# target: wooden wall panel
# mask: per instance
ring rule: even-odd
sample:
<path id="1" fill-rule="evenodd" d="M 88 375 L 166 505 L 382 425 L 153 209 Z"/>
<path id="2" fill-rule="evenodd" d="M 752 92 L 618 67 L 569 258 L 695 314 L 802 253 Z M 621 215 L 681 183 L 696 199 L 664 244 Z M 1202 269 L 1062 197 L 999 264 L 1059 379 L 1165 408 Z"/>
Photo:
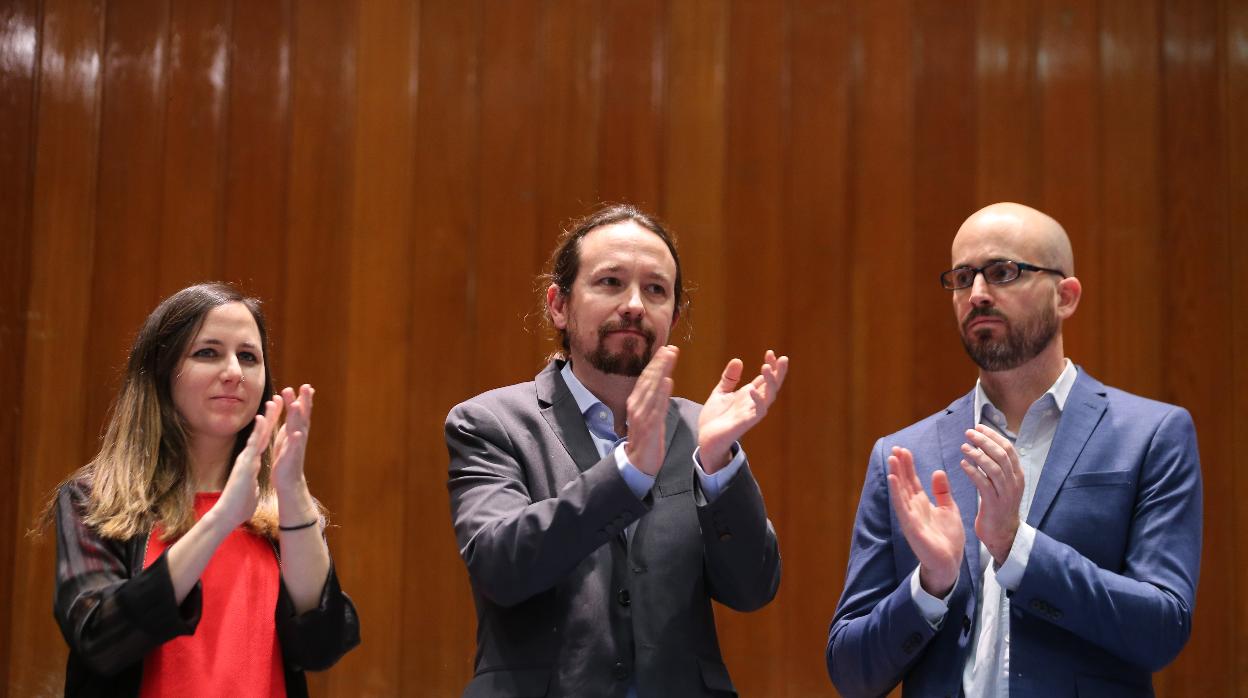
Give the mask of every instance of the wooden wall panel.
<path id="1" fill-rule="evenodd" d="M 32 245 L 32 174 L 36 128 L 36 86 L 41 34 L 39 26 L 39 5 L 35 0 L 7 3 L 0 11 L 0 123 L 5 125 L 0 130 L 0 230 L 5 231 L 5 253 L 0 255 L 0 354 L 9 360 L 0 361 L 0 393 L 11 396 L 23 395 L 29 282 L 29 256 Z M 10 673 L 12 608 L 9 602 L 14 592 L 14 558 L 21 534 L 28 525 L 17 519 L 23 437 L 20 400 L 13 399 L 0 406 L 0 571 L 0 618 L 0 696 L 5 694 Z"/>
<path id="2" fill-rule="evenodd" d="M 476 392 L 471 372 L 476 337 L 470 330 L 476 300 L 472 292 L 473 252 L 478 234 L 478 142 L 481 117 L 478 98 L 480 35 L 484 11 L 481 2 L 460 3 L 453 0 L 425 0 L 420 6 L 419 86 L 416 129 L 416 180 L 411 195 L 415 203 L 417 239 L 409 265 L 417 282 L 408 314 L 412 324 L 407 391 L 413 396 L 405 439 L 408 446 L 405 522 L 403 617 L 405 636 L 401 682 L 391 683 L 401 695 L 457 695 L 471 678 L 476 621 L 466 571 L 459 557 L 450 523 L 446 485 L 448 456 L 441 430 L 448 410 Z"/>
<path id="3" fill-rule="evenodd" d="M 55 625 L 48 617 L 48 599 L 52 598 L 53 540 L 48 535 L 37 541 L 21 538 L 58 481 L 85 460 L 78 435 L 84 433 L 84 378 L 96 195 L 100 82 L 99 73 L 103 51 L 104 8 L 101 2 L 49 1 L 43 4 L 38 76 L 37 130 L 34 136 L 33 201 L 24 379 L 20 396 L 22 437 L 15 528 L 5 534 L 19 539 L 14 558 L 12 620 L 10 628 L 10 671 L 7 682 L 11 696 L 22 696 L 54 691 L 63 682 L 63 645 Z"/>
<path id="4" fill-rule="evenodd" d="M 786 12 L 776 11 L 774 4 L 753 0 L 730 2 L 728 40 L 726 102 L 727 149 L 725 155 L 723 253 L 729 280 L 721 297 L 707 302 L 720 303 L 730 313 L 724 325 L 725 354 L 720 357 L 704 357 L 713 377 L 708 384 L 682 386 L 681 391 L 695 399 L 705 399 L 729 358 L 738 357 L 744 362 L 743 379 L 756 376 L 767 348 L 784 351 L 787 343 L 785 315 L 774 310 L 782 303 L 785 252 L 780 246 L 765 244 L 783 235 L 784 164 L 787 157 L 785 82 L 788 63 L 785 46 Z M 787 522 L 783 478 L 787 452 L 781 421 L 786 404 L 776 403 L 765 420 L 742 439 L 752 470 L 765 496 L 776 531 L 785 530 Z M 715 608 L 724 660 L 731 668 L 748 664 L 757 647 L 779 644 L 784 633 L 778 608 L 767 614 L 736 614 L 723 607 Z M 781 664 L 772 663 L 733 673 L 735 685 L 745 694 L 772 695 L 780 693 L 785 682 Z M 778 598 L 788 597 L 782 582 Z"/>
<path id="5" fill-rule="evenodd" d="M 1039 193 L 1035 175 L 1039 151 L 1034 133 L 1038 120 L 1034 104 L 1036 48 L 1033 5 L 1043 4 L 1034 0 L 977 0 L 976 15 L 976 123 L 978 140 L 976 178 L 978 206 L 1000 201 L 1034 202 Z"/>
<path id="6" fill-rule="evenodd" d="M 1038 197 L 1030 202 L 1061 221 L 1071 239 L 1075 255 L 1077 276 L 1087 287 L 1074 316 L 1067 322 L 1063 335 L 1068 355 L 1079 357 L 1079 362 L 1094 375 L 1102 374 L 1101 343 L 1092 339 L 1093 329 L 1100 326 L 1101 295 L 1099 202 L 1099 150 L 1097 146 L 1099 119 L 1097 94 L 1099 77 L 1097 33 L 1097 9 L 1094 4 L 1067 0 L 1039 3 L 1036 85 L 1037 91 L 1040 186 Z"/>
<path id="7" fill-rule="evenodd" d="M 92 455 L 134 330 L 161 295 L 193 281 L 224 277 L 267 301 L 278 381 L 317 386 L 317 424 L 307 466 L 310 482 L 338 525 L 328 532 L 341 578 L 362 611 L 364 645 L 331 671 L 312 677 L 313 695 L 459 695 L 471 672 L 475 623 L 469 586 L 449 525 L 442 423 L 450 406 L 482 390 L 531 378 L 550 349 L 535 281 L 562 225 L 604 200 L 636 202 L 667 220 L 679 238 L 694 305 L 673 339 L 683 346 L 676 392 L 700 400 L 733 354 L 753 368 L 769 346 L 794 360 L 786 392 L 766 422 L 744 439 L 781 540 L 785 576 L 776 602 L 753 615 L 718 609 L 723 650 L 743 695 L 805 696 L 832 693 L 821 656 L 830 617 L 841 589 L 853 516 L 873 440 L 941 407 L 971 387 L 975 374 L 958 341 L 947 294 L 936 285 L 954 231 L 972 210 L 998 199 L 1038 203 L 1070 230 L 1087 296 L 1068 330 L 1067 354 L 1112 384 L 1191 409 L 1202 446 L 1206 499 L 1205 559 L 1193 640 L 1157 681 L 1159 696 L 1227 695 L 1248 681 L 1248 603 L 1240 589 L 1248 561 L 1248 519 L 1234 505 L 1248 490 L 1234 457 L 1247 448 L 1248 366 L 1248 171 L 1248 13 L 1242 2 L 973 0 L 719 0 L 317 1 L 13 0 L 0 10 L 0 354 L 0 390 L 15 397 L 1 417 L 0 543 L 0 696 L 52 693 L 60 682 L 65 648 L 48 613 L 52 544 L 21 537 L 52 486 Z"/>
<path id="8" fill-rule="evenodd" d="M 634 203 L 655 211 L 662 210 L 661 126 L 666 28 L 666 16 L 661 0 L 604 0 L 599 49 L 603 55 L 600 81 L 595 90 L 602 105 L 600 128 L 598 198 L 606 201 Z"/>
<path id="9" fill-rule="evenodd" d="M 784 678 L 776 694 L 796 697 L 827 694 L 828 679 L 821 669 L 829 625 L 844 577 L 848 542 L 865 455 L 850 448 L 848 414 L 852 348 L 845 329 L 849 324 L 849 308 L 843 300 L 851 296 L 853 260 L 849 236 L 851 164 L 848 78 L 852 64 L 847 2 L 799 0 L 787 5 L 787 33 L 790 85 L 787 114 L 788 167 L 783 202 L 787 263 L 804 271 L 787 276 L 780 304 L 790 317 L 782 350 L 794 361 L 782 395 L 788 410 L 783 427 L 789 455 L 785 462 L 765 465 L 774 474 L 764 495 L 770 511 L 778 493 L 783 493 L 784 523 L 779 531 L 784 569 L 777 609 L 790 650 L 779 657 L 777 670 Z M 819 446 L 811 448 L 810 424 L 819 424 Z"/>
<path id="10" fill-rule="evenodd" d="M 1219 112 L 1218 9 L 1215 5 L 1164 2 L 1162 20 L 1166 65 L 1163 77 L 1164 159 L 1167 177 L 1163 192 L 1163 221 L 1167 231 L 1161 250 L 1169 271 L 1166 278 L 1183 280 L 1167 285 L 1168 301 L 1163 360 L 1167 367 L 1162 398 L 1185 406 L 1193 415 L 1203 458 L 1204 512 L 1203 564 L 1195 618 L 1196 632 L 1176 667 L 1176 682 L 1163 677 L 1163 687 L 1199 695 L 1232 694 L 1243 681 L 1222 669 L 1230 665 L 1237 632 L 1224 609 L 1234 608 L 1233 574 L 1218 574 L 1219 561 L 1235 561 L 1233 473 L 1221 456 L 1232 453 L 1231 403 L 1221 371 L 1234 359 L 1230 343 L 1210 340 L 1209 329 L 1221 326 L 1231 306 L 1230 232 L 1225 208 L 1226 180 L 1222 177 L 1224 150 Z"/>
<path id="11" fill-rule="evenodd" d="M 158 286 L 162 297 L 192 283 L 216 279 L 221 273 L 222 258 L 223 192 L 228 88 L 225 81 L 230 72 L 229 32 L 232 25 L 232 2 L 228 0 L 175 0 L 169 5 L 163 171 L 151 173 L 163 180 L 161 239 L 158 248 Z"/>
<path id="12" fill-rule="evenodd" d="M 264 309 L 271 328 L 285 326 L 278 304 L 288 271 L 282 261 L 288 222 L 291 124 L 291 2 L 287 1 L 261 3 L 235 2 L 232 13 L 226 125 L 223 226 L 221 247 L 224 251 L 220 277 L 241 284 L 249 293 L 268 302 Z M 284 379 L 283 366 L 274 367 L 278 380 Z"/>
<path id="13" fill-rule="evenodd" d="M 118 389 L 130 345 L 138 328 L 160 296 L 157 273 L 134 274 L 135 269 L 153 270 L 159 268 L 163 184 L 162 180 L 169 23 L 168 2 L 155 1 L 108 4 L 105 19 L 107 41 L 102 63 L 97 207 L 93 238 L 93 271 L 91 275 L 87 335 L 97 350 L 84 353 L 84 386 L 88 386 L 81 446 L 87 459 L 98 450 L 107 412 Z M 81 464 L 64 464 L 71 468 Z"/>
<path id="14" fill-rule="evenodd" d="M 724 241 L 726 162 L 728 149 L 726 96 L 727 80 L 722 68 L 728 54 L 730 5 L 716 0 L 696 0 L 669 4 L 667 58 L 669 69 L 666 97 L 664 203 L 663 218 L 677 237 L 689 308 L 677 325 L 671 340 L 685 348 L 676 367 L 675 384 L 680 392 L 699 395 L 717 382 L 723 367 L 718 358 L 728 356 L 726 328 L 735 311 L 719 299 L 724 299 L 731 278 Z"/>
<path id="15" fill-rule="evenodd" d="M 1244 319 L 1248 314 L 1248 235 L 1243 234 L 1248 228 L 1248 3 L 1229 2 L 1224 4 L 1221 40 L 1226 52 L 1223 102 L 1226 110 L 1223 116 L 1226 134 L 1222 176 L 1227 183 L 1226 197 L 1231 249 L 1229 254 L 1232 278 L 1229 307 L 1231 322 L 1230 342 L 1233 347 L 1227 388 L 1231 399 L 1231 423 L 1240 427 L 1233 429 L 1232 453 L 1248 453 L 1248 429 L 1241 428 L 1248 423 L 1248 323 Z M 1232 677 L 1238 677 L 1241 683 L 1248 674 L 1248 638 L 1243 630 L 1248 626 L 1248 602 L 1243 575 L 1237 572 L 1248 568 L 1248 549 L 1241 543 L 1236 543 L 1231 568 L 1234 576 L 1232 613 L 1225 609 L 1215 609 L 1227 616 L 1232 628 L 1232 653 L 1223 672 Z M 1234 499 L 1241 503 L 1248 495 L 1248 474 L 1241 468 L 1228 464 L 1233 469 Z M 1237 506 L 1234 510 L 1234 538 L 1237 542 L 1248 540 L 1248 512 Z M 1207 669 L 1198 656 L 1188 651 L 1181 660 L 1194 671 Z M 1220 573 L 1219 565 L 1208 559 L 1204 565 L 1203 577 Z"/>
<path id="16" fill-rule="evenodd" d="M 1106 0 L 1101 3 L 1100 27 L 1103 39 L 1100 66 L 1100 159 L 1099 182 L 1102 242 L 1100 283 L 1089 291 L 1101 298 L 1100 333 L 1103 366 L 1097 371 L 1102 380 L 1131 391 L 1154 396 L 1160 395 L 1164 368 L 1161 358 L 1164 298 L 1167 293 L 1167 265 L 1161 254 L 1162 212 L 1161 173 L 1161 77 L 1156 68 L 1160 59 L 1159 3 L 1130 0 Z M 1086 326 L 1085 334 L 1096 336 L 1093 328 Z M 1129 306 L 1133 312 L 1117 312 Z"/>
<path id="17" fill-rule="evenodd" d="M 478 339 L 472 347 L 474 385 L 481 390 L 513 383 L 534 372 L 540 349 L 540 335 L 524 331 L 523 318 L 534 306 L 534 294 L 525 292 L 534 286 L 535 269 L 540 268 L 549 237 L 537 229 L 540 194 L 535 188 L 539 157 L 534 133 L 539 118 L 538 91 L 533 87 L 541 82 L 537 43 L 542 9 L 538 0 L 524 0 L 497 6 L 484 15 L 480 53 L 480 109 L 491 117 L 480 122 L 479 191 L 478 225 L 481 235 L 473 252 L 473 289 L 476 299 L 472 330 Z"/>
<path id="18" fill-rule="evenodd" d="M 329 673 L 331 694 L 391 695 L 403 661 L 403 615 L 392 610 L 404 594 L 403 553 L 407 531 L 404 524 L 404 489 L 393 485 L 406 479 L 405 444 L 401 438 L 376 439 L 378 431 L 396 436 L 404 432 L 409 399 L 406 348 L 413 339 L 409 309 L 415 285 L 409 272 L 413 210 L 414 161 L 409 157 L 414 140 L 414 94 L 409 88 L 415 35 L 411 5 L 397 0 L 360 2 L 357 85 L 350 249 L 347 284 L 349 312 L 345 328 L 346 345 L 354 358 L 345 364 L 343 449 L 338 455 L 343 475 L 339 481 L 340 510 L 335 514 L 345 522 L 364 522 L 339 529 L 334 543 L 351 554 L 337 558 L 343 579 L 357 580 L 352 592 L 362 614 L 369 618 L 367 651 L 351 659 L 368 667 L 364 682 L 347 671 Z M 358 344 L 350 338 L 370 337 L 368 344 Z M 378 560 L 394 561 L 380 566 Z"/>
<path id="19" fill-rule="evenodd" d="M 297 2 L 292 4 L 291 115 L 288 228 L 281 260 L 287 268 L 279 301 L 285 322 L 274 330 L 283 340 L 274 354 L 285 384 L 311 383 L 317 390 L 315 413 L 316 432 L 311 433 L 305 468 L 312 494 L 327 506 L 334 523 L 343 524 L 338 512 L 353 511 L 353 536 L 385 529 L 385 512 L 361 502 L 346 503 L 354 458 L 347 451 L 348 384 L 347 358 L 358 344 L 347 333 L 351 319 L 351 269 L 346 263 L 353 251 L 352 228 L 356 188 L 354 143 L 359 9 L 356 2 Z M 384 664 L 389 650 L 384 635 L 344 660 L 343 667 L 349 678 L 337 674 L 313 676 L 309 683 L 318 694 L 328 692 L 330 682 L 348 681 L 357 695 L 379 695 L 394 680 Z M 369 557 L 368 548 L 357 550 L 338 544 L 341 529 L 329 528 L 328 537 L 343 587 L 349 590 L 363 616 L 390 613 L 390 601 L 381 599 L 382 587 L 361 582 L 366 564 L 355 556 Z M 383 482 L 369 482 L 359 496 L 375 496 Z"/>

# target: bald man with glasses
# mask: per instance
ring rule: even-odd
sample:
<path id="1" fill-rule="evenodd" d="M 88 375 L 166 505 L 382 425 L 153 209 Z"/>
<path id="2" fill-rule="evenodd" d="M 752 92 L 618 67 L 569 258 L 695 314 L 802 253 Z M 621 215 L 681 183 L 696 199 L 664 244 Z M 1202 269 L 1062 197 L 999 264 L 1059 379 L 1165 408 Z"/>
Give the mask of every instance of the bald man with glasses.
<path id="1" fill-rule="evenodd" d="M 826 657 L 830 677 L 844 696 L 881 696 L 901 682 L 905 696 L 1152 696 L 1151 674 L 1172 661 L 1189 639 L 1200 562 L 1202 514 L 1201 478 L 1194 427 L 1187 410 L 1106 387 L 1064 355 L 1061 323 L 1075 313 L 1082 291 L 1067 234 L 1053 218 L 1020 204 L 1000 203 L 975 212 L 959 229 L 952 244 L 952 269 L 940 275 L 941 286 L 950 292 L 962 342 L 980 372 L 974 389 L 934 415 L 875 442 L 855 522 L 845 587 L 830 628 Z"/>

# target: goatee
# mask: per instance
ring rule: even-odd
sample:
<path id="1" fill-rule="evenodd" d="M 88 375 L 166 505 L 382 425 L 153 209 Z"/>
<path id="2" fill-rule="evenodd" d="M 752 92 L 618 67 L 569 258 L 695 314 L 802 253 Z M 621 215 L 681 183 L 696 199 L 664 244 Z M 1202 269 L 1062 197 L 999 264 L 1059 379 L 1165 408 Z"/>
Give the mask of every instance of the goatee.
<path id="1" fill-rule="evenodd" d="M 642 326 L 640 318 L 630 321 L 606 322 L 599 328 L 597 347 L 587 355 L 588 362 L 595 368 L 605 374 L 638 377 L 652 358 L 655 340 L 654 332 Z M 630 329 L 641 333 L 644 337 L 645 347 L 638 353 L 638 345 L 643 339 L 632 335 L 625 338 L 620 351 L 612 353 L 606 348 L 606 340 L 610 333 Z"/>
<path id="2" fill-rule="evenodd" d="M 970 358 L 983 370 L 991 372 L 1011 370 L 1020 366 L 1038 355 L 1049 345 L 1058 332 L 1059 324 L 1054 308 L 1046 303 L 1041 310 L 1025 322 L 1015 323 L 998 310 L 990 307 L 978 307 L 973 309 L 963 322 L 960 335 L 965 349 Z M 966 328 L 969 323 L 979 317 L 997 317 L 1005 322 L 1005 337 L 993 338 L 989 331 L 977 332 L 972 337 Z"/>

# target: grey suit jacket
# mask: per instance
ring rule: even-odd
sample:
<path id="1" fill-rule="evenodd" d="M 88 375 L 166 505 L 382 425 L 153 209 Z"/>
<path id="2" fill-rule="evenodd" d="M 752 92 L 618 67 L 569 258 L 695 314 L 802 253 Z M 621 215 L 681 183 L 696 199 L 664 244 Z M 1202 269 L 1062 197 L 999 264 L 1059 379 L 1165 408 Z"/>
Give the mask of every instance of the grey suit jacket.
<path id="1" fill-rule="evenodd" d="M 622 696 L 633 683 L 642 697 L 734 695 L 734 690 L 720 654 L 710 599 L 745 612 L 769 603 L 779 586 L 780 564 L 776 535 L 766 515 L 759 488 L 746 463 L 712 505 L 700 504 L 692 462 L 700 404 L 673 397 L 666 420 L 667 455 L 652 492 L 639 501 L 620 476 L 614 457 L 600 458 L 575 401 L 559 373 L 563 362 L 555 361 L 530 382 L 489 391 L 452 408 L 444 426 L 450 457 L 448 489 L 457 542 L 472 584 L 478 620 L 475 672 L 464 696 Z M 629 544 L 622 534 L 633 521 L 639 522 Z"/>

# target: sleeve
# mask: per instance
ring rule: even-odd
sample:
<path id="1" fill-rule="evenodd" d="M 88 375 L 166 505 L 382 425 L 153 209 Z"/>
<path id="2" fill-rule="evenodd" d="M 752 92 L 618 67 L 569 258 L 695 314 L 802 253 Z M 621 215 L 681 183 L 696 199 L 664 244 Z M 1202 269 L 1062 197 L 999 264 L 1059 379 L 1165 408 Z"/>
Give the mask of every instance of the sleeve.
<path id="1" fill-rule="evenodd" d="M 555 497 L 533 502 L 528 489 L 526 468 L 517 455 L 517 448 L 498 417 L 482 404 L 470 401 L 454 408 L 446 419 L 445 432 L 450 459 L 448 484 L 451 512 L 459 549 L 474 586 L 492 602 L 511 607 L 553 586 L 588 556 L 650 509 L 653 494 L 638 500 L 620 474 L 615 456 L 610 453 L 565 486 Z"/>
<path id="2" fill-rule="evenodd" d="M 826 655 L 827 670 L 836 688 L 844 696 L 883 696 L 899 683 L 938 631 L 922 614 L 912 595 L 909 574 L 899 575 L 892 541 L 894 536 L 886 477 L 883 440 L 878 440 L 873 449 L 855 521 L 845 586 L 830 627 Z M 961 574 L 952 594 L 956 595 L 964 584 Z"/>
<path id="3" fill-rule="evenodd" d="M 202 601 L 201 586 L 197 583 L 180 606 L 176 602 L 166 558 L 163 554 L 148 567 L 132 577 L 125 542 L 103 539 L 83 522 L 86 494 L 84 485 L 71 482 L 60 489 L 55 508 L 57 535 L 57 561 L 54 615 L 70 650 L 84 660 L 91 670 L 103 675 L 113 675 L 138 662 L 151 650 L 176 636 L 192 634 L 199 621 Z"/>
<path id="4" fill-rule="evenodd" d="M 289 668 L 299 671 L 309 670 L 316 671 L 328 669 L 344 655 L 360 643 L 359 619 L 353 601 L 342 591 L 332 561 L 318 606 L 298 615 L 284 584 L 281 585 L 275 620 L 284 659 Z"/>
<path id="5" fill-rule="evenodd" d="M 767 516 L 761 491 L 749 468 L 748 462 L 744 462 L 713 502 L 697 506 L 705 553 L 705 563 L 709 588 L 712 598 L 735 610 L 746 612 L 761 608 L 774 598 L 780 584 L 781 566 L 777 536 Z"/>
<path id="6" fill-rule="evenodd" d="M 1038 530 L 1020 585 L 1011 596 L 1011 606 L 1067 630 L 1136 665 L 1156 672 L 1175 658 L 1190 636 L 1202 546 L 1202 484 L 1194 426 L 1186 410 L 1175 407 L 1161 419 L 1143 456 L 1136 498 L 1126 538 L 1126 550 L 1120 570 L 1112 571 L 1099 566 L 1070 546 Z"/>

